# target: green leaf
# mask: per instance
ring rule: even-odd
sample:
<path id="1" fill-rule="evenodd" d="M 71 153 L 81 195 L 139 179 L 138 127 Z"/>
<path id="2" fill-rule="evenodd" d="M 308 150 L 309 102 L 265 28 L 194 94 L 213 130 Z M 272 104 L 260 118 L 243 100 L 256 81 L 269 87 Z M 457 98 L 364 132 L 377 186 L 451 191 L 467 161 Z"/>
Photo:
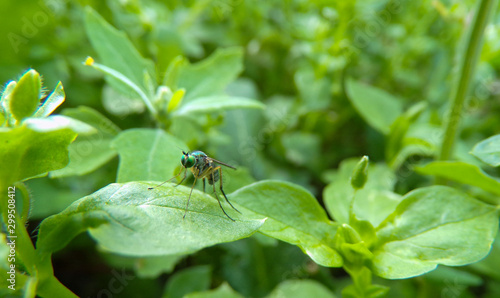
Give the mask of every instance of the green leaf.
<path id="1" fill-rule="evenodd" d="M 22 180 L 64 167 L 68 162 L 68 152 L 67 148 L 77 135 L 73 130 L 66 128 L 44 132 L 35 131 L 25 126 L 21 126 L 7 131 L 0 131 L 0 162 L 2 166 L 0 170 L 0 179 L 7 184 Z"/>
<path id="2" fill-rule="evenodd" d="M 70 129 L 75 132 L 82 134 L 88 134 L 95 133 L 96 129 L 89 125 L 78 120 L 70 118 L 65 116 L 59 115 L 53 115 L 43 118 L 29 118 L 24 121 L 24 125 L 29 128 L 35 131 L 43 133 L 55 131 L 63 129 Z"/>
<path id="3" fill-rule="evenodd" d="M 347 90 L 348 98 L 359 113 L 365 120 L 368 124 L 379 131 L 384 134 L 388 134 L 392 123 L 402 114 L 402 104 L 401 100 L 393 96 L 385 91 L 375 87 L 367 85 L 351 79 L 349 79 L 346 86 Z"/>
<path id="4" fill-rule="evenodd" d="M 79 135 L 75 141 L 69 146 L 70 162 L 65 168 L 49 173 L 51 178 L 56 178 L 77 175 L 83 175 L 92 172 L 103 165 L 116 156 L 116 151 L 111 148 L 112 139 L 121 131 L 116 125 L 100 113 L 88 107 L 81 106 L 77 108 L 63 110 L 63 114 L 73 119 L 77 119 L 93 127 L 96 133 L 85 135 Z"/>
<path id="5" fill-rule="evenodd" d="M 116 268 L 123 268 L 134 271 L 137 276 L 144 279 L 152 279 L 156 278 L 163 273 L 171 273 L 176 265 L 185 255 L 166 255 L 162 256 L 140 257 L 136 257 L 124 256 L 104 251 L 100 251 L 100 255 L 107 263 Z"/>
<path id="6" fill-rule="evenodd" d="M 169 273 L 173 270 L 175 266 L 185 255 L 166 255 L 164 256 L 158 256 L 150 257 L 138 258 L 134 267 L 136 273 L 138 277 L 143 278 L 157 278 L 160 274 L 165 273 Z"/>
<path id="7" fill-rule="evenodd" d="M 285 149 L 285 154 L 288 160 L 295 164 L 299 166 L 305 166 L 313 171 L 317 170 L 321 166 L 317 164 L 319 160 L 317 157 L 321 155 L 321 137 L 316 134 L 304 132 L 291 132 L 289 133 L 285 133 L 281 136 L 281 140 L 283 145 Z"/>
<path id="8" fill-rule="evenodd" d="M 368 297 L 366 298 L 385 297 L 390 288 L 388 287 L 375 284 L 372 284 L 372 272 L 366 267 L 364 266 L 360 268 L 356 268 L 352 270 L 347 270 L 354 283 L 342 289 L 342 297 L 347 298 Z"/>
<path id="9" fill-rule="evenodd" d="M 10 110 L 10 107 L 11 95 L 17 84 L 18 83 L 14 81 L 10 81 L 4 88 L 1 95 L 0 103 L 3 109 L 2 108 L 5 117 L 7 121 L 7 124 L 12 125 L 14 124 L 14 119 L 12 118 L 12 114 Z"/>
<path id="10" fill-rule="evenodd" d="M 35 70 L 31 69 L 24 73 L 23 75 L 17 83 L 15 87 L 10 95 L 10 111 L 17 120 L 20 121 L 25 118 L 31 116 L 36 110 L 40 101 L 41 83 L 41 79 L 39 74 Z"/>
<path id="11" fill-rule="evenodd" d="M 394 173 L 384 164 L 370 164 L 368 167 L 368 176 L 367 181 L 363 188 L 355 192 L 350 183 L 352 173 L 359 160 L 355 158 L 346 160 L 342 162 L 334 179 L 324 190 L 323 195 L 325 204 L 328 211 L 337 222 L 349 224 L 349 212 L 352 200 L 354 200 L 353 211 L 357 218 L 367 220 L 376 228 L 389 214 L 393 212 L 400 200 L 400 196 L 392 192 L 396 179 Z"/>
<path id="12" fill-rule="evenodd" d="M 186 103 L 196 98 L 220 94 L 229 83 L 236 79 L 239 74 L 243 69 L 243 50 L 240 48 L 229 48 L 225 49 L 218 49 L 209 57 L 195 64 L 187 64 L 183 65 L 178 69 L 177 80 L 174 85 L 171 76 L 166 77 L 167 83 L 163 84 L 172 88 L 176 87 L 176 89 L 183 88 L 186 90 L 185 101 Z"/>
<path id="13" fill-rule="evenodd" d="M 497 269 L 500 268 L 500 233 L 497 233 L 497 235 L 490 252 L 488 256 L 479 262 L 472 264 L 467 267 L 471 268 L 474 272 L 478 272 L 482 275 L 486 275 L 499 281 L 500 281 L 500 271 Z"/>
<path id="14" fill-rule="evenodd" d="M 286 280 L 279 284 L 271 293 L 267 298 L 275 298 L 282 297 L 293 298 L 295 297 L 300 298 L 304 297 L 327 298 L 332 298 L 336 297 L 329 289 L 320 283 L 314 280 Z"/>
<path id="15" fill-rule="evenodd" d="M 477 262 L 488 254 L 498 229 L 498 210 L 452 188 L 443 186 L 433 186 L 415 190 L 407 194 L 397 208 L 377 229 L 377 235 L 379 240 L 372 250 L 374 254 L 373 267 L 374 273 L 384 278 L 393 279 L 407 278 L 423 274 L 432 270 L 439 264 L 451 266 L 459 266 Z"/>
<path id="16" fill-rule="evenodd" d="M 148 73 L 150 77 L 155 78 L 154 69 L 154 65 L 150 60 L 143 58 L 123 32 L 117 30 L 109 24 L 96 12 L 92 8 L 87 7 L 85 13 L 85 28 L 90 41 L 93 47 L 97 52 L 105 65 L 110 68 L 122 74 L 139 87 L 147 95 L 149 92 L 144 79 L 144 74 Z M 130 93 L 130 87 L 115 79 L 110 79 L 110 83 L 116 88 L 126 94 Z"/>
<path id="17" fill-rule="evenodd" d="M 173 94 L 168 104 L 167 109 L 167 113 L 169 113 L 177 109 L 177 108 L 181 103 L 183 99 L 185 92 L 185 90 L 183 89 L 179 89 Z"/>
<path id="18" fill-rule="evenodd" d="M 182 150 L 187 150 L 187 146 L 183 142 L 159 129 L 130 129 L 120 133 L 112 142 L 112 147 L 116 149 L 120 157 L 120 162 L 117 177 L 117 182 L 124 182 L 141 180 L 164 181 L 173 177 L 174 171 L 180 164 L 180 159 L 182 154 Z"/>
<path id="19" fill-rule="evenodd" d="M 180 298 L 185 297 L 185 295 L 193 292 L 204 291 L 209 289 L 211 280 L 211 267 L 206 265 L 204 266 L 197 266 L 182 270 L 183 271 L 178 272 L 171 277 L 166 287 L 164 295 L 161 297 L 172 298 Z"/>
<path id="20" fill-rule="evenodd" d="M 223 282 L 219 287 L 213 290 L 208 291 L 191 293 L 184 296 L 186 298 L 243 298 L 244 296 L 234 291 L 227 282 Z"/>
<path id="21" fill-rule="evenodd" d="M 496 135 L 491 137 L 476 144 L 472 150 L 471 154 L 472 154 L 478 158 L 482 161 L 494 167 L 500 166 L 500 135 Z"/>
<path id="22" fill-rule="evenodd" d="M 4 126 L 4 125 L 6 122 L 7 121 L 7 117 L 5 113 L 4 109 L 0 103 L 0 126 Z"/>
<path id="23" fill-rule="evenodd" d="M 469 286 L 480 286 L 483 282 L 482 278 L 479 276 L 458 268 L 442 266 L 440 266 L 435 270 L 430 272 L 425 275 L 425 279 L 436 283 L 448 284 L 451 279 L 456 284 L 464 285 Z M 472 264 L 472 266 L 476 264 Z"/>
<path id="24" fill-rule="evenodd" d="M 294 76 L 294 81 L 296 86 L 298 90 L 304 106 L 309 110 L 317 110 L 326 109 L 330 101 L 330 95 L 331 81 L 327 77 L 323 76 L 318 76 L 314 73 L 314 69 L 308 66 L 298 69 Z"/>
<path id="25" fill-rule="evenodd" d="M 36 112 L 35 111 L 34 117 L 47 117 L 64 102 L 65 98 L 65 94 L 62 83 L 58 82 L 57 86 L 55 88 L 52 93 L 48 96 L 44 103 L 40 106 Z"/>
<path id="26" fill-rule="evenodd" d="M 341 254 L 344 259 L 344 268 L 349 268 L 362 266 L 366 261 L 373 259 L 373 255 L 371 251 L 367 248 L 367 243 L 362 240 L 359 233 L 352 227 L 346 224 L 344 224 L 339 227 L 335 239 L 335 246 Z"/>
<path id="27" fill-rule="evenodd" d="M 422 174 L 433 175 L 441 177 L 465 184 L 475 186 L 500 196 L 500 181 L 482 172 L 480 168 L 474 165 L 462 162 L 448 161 L 436 161 L 427 164 L 426 166 L 416 168 L 417 172 Z"/>
<path id="28" fill-rule="evenodd" d="M 166 71 L 162 85 L 168 87 L 172 90 L 176 90 L 178 89 L 177 82 L 179 79 L 179 74 L 181 70 L 182 69 L 189 66 L 189 62 L 185 57 L 181 56 L 177 56 L 170 62 Z"/>
<path id="29" fill-rule="evenodd" d="M 419 102 L 411 107 L 396 119 L 392 124 L 390 128 L 390 132 L 388 136 L 387 143 L 385 151 L 385 156 L 387 163 L 391 166 L 399 167 L 402 162 L 407 156 L 401 156 L 397 154 L 404 150 L 406 144 L 404 141 L 407 136 L 407 133 L 410 127 L 418 117 L 424 110 L 428 106 L 426 102 Z"/>
<path id="30" fill-rule="evenodd" d="M 325 212 L 311 194 L 301 187 L 290 183 L 278 181 L 261 181 L 245 187 L 231 194 L 230 198 L 240 206 L 246 207 L 244 210 L 238 209 L 246 216 L 254 218 L 268 217 L 265 223 L 260 230 L 261 233 L 298 246 L 316 262 L 322 266 L 337 267 L 342 266 L 342 258 L 333 247 L 333 240 L 337 227 L 335 223 L 329 220 Z"/>
<path id="31" fill-rule="evenodd" d="M 30 209 L 31 209 L 29 214 L 30 220 L 41 220 L 49 216 L 60 212 L 66 208 L 72 203 L 83 196 L 87 195 L 90 192 L 75 185 L 71 188 L 67 187 L 62 187 L 60 181 L 47 178 L 41 178 L 39 179 L 32 179 L 26 182 L 27 187 L 31 194 L 31 204 L 29 204 Z"/>
<path id="32" fill-rule="evenodd" d="M 239 167 L 235 170 L 231 170 L 223 171 L 223 183 L 224 191 L 229 194 L 239 189 L 252 183 L 257 182 L 250 173 L 248 169 L 244 167 Z"/>
<path id="33" fill-rule="evenodd" d="M 220 243 L 233 241 L 250 236 L 263 224 L 264 220 L 248 220 L 232 211 L 231 215 L 236 221 L 229 220 L 223 213 L 214 197 L 196 190 L 192 192 L 188 211 L 184 220 L 183 217 L 191 188 L 182 186 L 175 187 L 171 184 L 166 184 L 153 190 L 147 190 L 155 183 L 132 182 L 123 184 L 111 184 L 94 193 L 75 202 L 62 212 L 44 220 L 41 225 L 36 248 L 45 253 L 50 253 L 62 248 L 78 233 L 87 230 L 103 250 L 129 256 L 156 256 L 192 253 L 200 249 Z M 230 212 L 231 208 L 226 205 L 226 210 Z"/>
<path id="34" fill-rule="evenodd" d="M 196 98 L 196 99 L 186 103 L 177 110 L 173 112 L 174 115 L 179 116 L 189 116 L 196 113 L 207 113 L 216 112 L 224 110 L 237 109 L 261 109 L 265 108 L 265 105 L 256 100 L 245 98 L 240 97 L 222 96 L 210 96 L 208 97 Z"/>

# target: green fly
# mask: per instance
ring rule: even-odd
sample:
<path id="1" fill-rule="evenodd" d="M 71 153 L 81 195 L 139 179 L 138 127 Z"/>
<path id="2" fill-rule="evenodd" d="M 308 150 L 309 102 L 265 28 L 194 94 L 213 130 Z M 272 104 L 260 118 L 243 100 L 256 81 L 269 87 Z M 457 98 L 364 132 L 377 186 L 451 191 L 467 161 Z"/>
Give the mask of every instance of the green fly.
<path id="1" fill-rule="evenodd" d="M 189 203 L 193 189 L 198 179 L 202 179 L 203 183 L 203 190 L 205 193 L 205 180 L 208 180 L 208 182 L 213 188 L 214 193 L 223 212 L 230 220 L 235 221 L 225 211 L 216 192 L 215 183 L 220 180 L 219 186 L 220 190 L 226 201 L 233 209 L 240 213 L 229 201 L 223 189 L 222 170 L 221 165 L 228 167 L 235 170 L 237 168 L 207 156 L 204 152 L 200 151 L 186 152 L 182 151 L 183 155 L 181 158 L 181 164 L 183 168 L 177 175 L 166 181 L 154 187 L 150 187 L 147 189 L 151 190 L 164 184 L 176 178 L 183 173 L 184 173 L 182 180 L 175 186 L 179 185 L 186 179 L 187 169 L 190 169 L 194 177 L 194 182 L 191 188 L 185 211 L 183 218 L 185 218 L 188 209 Z"/>

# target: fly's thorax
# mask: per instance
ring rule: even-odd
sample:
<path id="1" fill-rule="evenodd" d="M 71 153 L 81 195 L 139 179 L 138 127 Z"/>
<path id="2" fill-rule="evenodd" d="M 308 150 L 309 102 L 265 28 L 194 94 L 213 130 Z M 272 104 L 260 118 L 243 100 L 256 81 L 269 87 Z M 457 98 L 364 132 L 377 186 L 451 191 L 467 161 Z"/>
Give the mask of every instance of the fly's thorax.
<path id="1" fill-rule="evenodd" d="M 198 160 L 202 160 L 208 157 L 204 152 L 200 151 L 194 151 L 188 154 L 193 156 Z"/>

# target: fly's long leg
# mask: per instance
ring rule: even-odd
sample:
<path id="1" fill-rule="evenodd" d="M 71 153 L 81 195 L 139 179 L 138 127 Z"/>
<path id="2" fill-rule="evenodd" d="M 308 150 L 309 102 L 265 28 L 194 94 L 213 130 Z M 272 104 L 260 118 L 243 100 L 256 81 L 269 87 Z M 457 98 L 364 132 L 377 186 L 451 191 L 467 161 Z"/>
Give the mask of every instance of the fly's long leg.
<path id="1" fill-rule="evenodd" d="M 182 168 L 180 172 L 178 174 L 171 178 L 165 181 L 154 187 L 148 187 L 148 190 L 151 190 L 156 188 L 176 178 L 181 174 L 184 169 L 184 176 L 182 180 L 176 186 L 183 182 L 186 177 L 187 168 Z"/>
<path id="2" fill-rule="evenodd" d="M 222 170 L 220 166 L 218 168 L 219 172 L 220 184 L 220 190 L 224 197 L 227 202 L 234 210 L 241 214 L 241 212 L 234 207 L 230 202 L 227 197 L 224 191 L 223 190 L 223 185 Z"/>
<path id="3" fill-rule="evenodd" d="M 226 212 L 222 206 L 222 205 L 216 191 L 215 186 L 215 182 L 212 184 L 214 193 L 218 201 L 218 203 L 223 212 L 228 218 L 234 222 L 235 220 L 230 217 Z M 211 171 L 213 172 L 209 175 L 212 175 L 212 179 L 214 179 L 214 175 L 213 173 L 215 172 Z"/>
<path id="4" fill-rule="evenodd" d="M 175 185 L 174 187 L 176 187 L 182 183 L 186 178 L 187 173 L 187 169 L 185 169 L 183 178 L 182 178 L 180 182 Z M 179 173 L 176 177 L 180 174 L 181 173 Z"/>
<path id="5" fill-rule="evenodd" d="M 194 177 L 194 182 L 190 191 L 190 192 L 186 206 L 184 216 L 183 214 L 183 219 L 184 219 L 187 213 L 188 208 L 192 192 L 196 183 L 197 179 L 197 177 Z"/>
<path id="6" fill-rule="evenodd" d="M 205 188 L 206 180 L 207 179 L 203 178 L 203 191 L 205 194 Z"/>

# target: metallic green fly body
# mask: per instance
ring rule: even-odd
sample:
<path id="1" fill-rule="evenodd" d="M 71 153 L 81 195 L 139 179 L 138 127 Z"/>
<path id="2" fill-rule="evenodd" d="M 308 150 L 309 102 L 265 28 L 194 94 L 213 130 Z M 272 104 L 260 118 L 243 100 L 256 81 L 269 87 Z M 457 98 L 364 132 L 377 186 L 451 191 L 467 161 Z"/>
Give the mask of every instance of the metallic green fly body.
<path id="1" fill-rule="evenodd" d="M 183 218 L 185 218 L 193 189 L 198 179 L 202 179 L 203 183 L 203 191 L 205 191 L 205 180 L 208 180 L 209 185 L 212 185 L 214 193 L 223 212 L 230 220 L 235 221 L 226 212 L 223 208 L 215 188 L 215 183 L 220 181 L 219 188 L 227 203 L 236 211 L 240 213 L 229 201 L 223 189 L 222 170 L 221 165 L 234 169 L 236 168 L 227 164 L 207 156 L 208 155 L 201 151 L 186 152 L 182 151 L 183 155 L 181 158 L 181 165 L 183 166 L 183 170 L 178 174 L 170 179 L 154 187 L 147 188 L 150 190 L 160 186 L 167 182 L 176 178 L 184 172 L 183 178 L 176 186 L 182 183 L 186 179 L 187 169 L 190 169 L 194 177 L 194 182 L 191 189 L 185 211 Z"/>

